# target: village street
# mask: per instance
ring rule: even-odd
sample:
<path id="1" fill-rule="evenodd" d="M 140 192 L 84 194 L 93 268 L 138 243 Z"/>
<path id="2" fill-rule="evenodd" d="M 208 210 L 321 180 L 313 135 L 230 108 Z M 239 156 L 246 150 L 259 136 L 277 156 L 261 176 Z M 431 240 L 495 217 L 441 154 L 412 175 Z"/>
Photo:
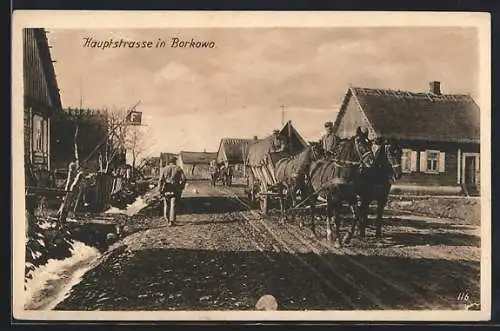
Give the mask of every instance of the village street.
<path id="1" fill-rule="evenodd" d="M 328 246 L 324 238 L 324 223 L 319 226 L 320 239 L 312 238 L 309 228 L 300 228 L 297 221 L 290 219 L 286 225 L 278 225 L 274 217 L 262 218 L 256 209 L 251 210 L 245 200 L 242 187 L 212 187 L 207 181 L 190 182 L 183 195 L 176 226 L 168 227 L 162 217 L 159 206 L 150 206 L 125 221 L 126 234 L 105 253 L 100 264 L 86 273 L 65 299 L 56 306 L 55 310 L 252 310 L 261 296 L 269 294 L 276 298 L 279 310 L 355 309 L 465 309 L 466 304 L 477 303 L 479 295 L 480 242 L 479 225 L 461 221 L 412 215 L 387 208 L 383 240 L 375 240 L 373 229 L 368 228 L 368 236 L 363 243 L 355 238 L 350 246 L 338 249 Z"/>

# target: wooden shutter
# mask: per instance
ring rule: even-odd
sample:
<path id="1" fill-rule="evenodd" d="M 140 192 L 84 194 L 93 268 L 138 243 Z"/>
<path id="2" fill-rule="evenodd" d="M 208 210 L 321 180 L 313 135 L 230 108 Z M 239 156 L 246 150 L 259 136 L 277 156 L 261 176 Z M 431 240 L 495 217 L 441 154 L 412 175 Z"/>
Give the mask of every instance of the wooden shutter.
<path id="1" fill-rule="evenodd" d="M 417 172 L 417 160 L 418 156 L 417 151 L 413 151 L 413 149 L 410 154 L 410 170 L 413 172 Z"/>
<path id="2" fill-rule="evenodd" d="M 440 152 L 439 155 L 438 168 L 440 173 L 446 172 L 445 171 L 445 152 Z"/>
<path id="3" fill-rule="evenodd" d="M 422 172 L 426 172 L 427 170 L 427 155 L 426 151 L 421 151 L 420 154 L 420 166 L 419 171 Z"/>

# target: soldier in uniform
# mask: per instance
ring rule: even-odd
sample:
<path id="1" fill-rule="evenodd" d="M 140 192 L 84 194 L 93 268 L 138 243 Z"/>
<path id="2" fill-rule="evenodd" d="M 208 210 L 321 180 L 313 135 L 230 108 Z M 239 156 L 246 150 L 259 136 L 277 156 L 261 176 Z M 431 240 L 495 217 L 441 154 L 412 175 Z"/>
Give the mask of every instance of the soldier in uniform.
<path id="1" fill-rule="evenodd" d="M 286 151 L 286 143 L 284 137 L 283 138 L 279 130 L 274 130 L 273 133 L 273 145 L 272 143 L 273 152 L 281 152 Z"/>
<path id="2" fill-rule="evenodd" d="M 321 144 L 324 151 L 326 155 L 330 157 L 334 155 L 334 151 L 336 144 L 336 138 L 333 132 L 333 123 L 331 122 L 326 122 L 324 126 L 326 132 L 321 139 Z"/>
<path id="3" fill-rule="evenodd" d="M 160 192 L 162 196 L 167 192 L 171 191 L 175 193 L 176 200 L 179 204 L 181 196 L 186 184 L 186 177 L 181 167 L 176 164 L 176 159 L 172 158 L 166 166 L 162 169 L 159 180 L 158 185 Z"/>
<path id="4" fill-rule="evenodd" d="M 358 127 L 357 127 L 355 136 L 360 139 L 362 139 L 368 141 L 369 141 L 369 136 L 368 138 L 369 133 L 367 128 L 360 126 Z"/>

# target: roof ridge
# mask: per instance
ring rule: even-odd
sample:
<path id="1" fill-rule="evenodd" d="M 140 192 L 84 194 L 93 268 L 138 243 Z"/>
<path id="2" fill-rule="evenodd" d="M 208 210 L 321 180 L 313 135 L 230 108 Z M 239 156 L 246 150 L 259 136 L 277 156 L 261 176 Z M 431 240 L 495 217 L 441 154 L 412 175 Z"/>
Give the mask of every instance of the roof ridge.
<path id="1" fill-rule="evenodd" d="M 356 96 L 383 96 L 405 98 L 413 98 L 428 99 L 432 101 L 465 101 L 474 102 L 472 96 L 468 94 L 435 94 L 428 92 L 415 92 L 406 90 L 392 89 L 373 88 L 359 87 L 355 87 L 353 86 L 349 88 L 354 91 Z"/>

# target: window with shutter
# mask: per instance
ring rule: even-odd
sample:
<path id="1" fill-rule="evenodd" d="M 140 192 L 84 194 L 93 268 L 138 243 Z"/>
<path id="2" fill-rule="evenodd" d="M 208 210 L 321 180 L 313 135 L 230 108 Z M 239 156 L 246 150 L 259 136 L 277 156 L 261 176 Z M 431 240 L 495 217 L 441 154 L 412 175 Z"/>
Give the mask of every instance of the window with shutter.
<path id="1" fill-rule="evenodd" d="M 402 155 L 401 158 L 402 171 L 405 173 L 413 172 L 412 171 L 412 158 L 413 154 L 411 150 L 409 149 L 403 149 Z"/>
<path id="2" fill-rule="evenodd" d="M 420 171 L 423 172 L 433 174 L 437 174 L 440 172 L 444 171 L 444 164 L 445 166 L 444 158 L 444 154 L 439 151 L 433 150 L 428 150 L 420 152 Z"/>
<path id="3" fill-rule="evenodd" d="M 416 151 L 411 151 L 411 171 L 413 172 L 417 172 L 417 166 L 418 156 L 418 152 Z"/>
<path id="4" fill-rule="evenodd" d="M 427 151 L 427 171 L 430 172 L 438 172 L 439 154 L 439 152 L 433 151 Z"/>
<path id="5" fill-rule="evenodd" d="M 33 143 L 32 141 L 33 151 L 38 152 L 43 152 L 44 150 L 44 142 L 45 138 L 44 125 L 44 119 L 41 115 L 34 114 L 32 120 L 33 125 L 32 130 Z"/>
<path id="6" fill-rule="evenodd" d="M 439 153 L 439 157 L 438 168 L 440 173 L 446 172 L 445 171 L 445 162 L 446 158 L 445 156 L 445 152 L 441 152 Z"/>
<path id="7" fill-rule="evenodd" d="M 421 151 L 420 154 L 419 171 L 422 172 L 426 172 L 427 170 L 427 155 L 426 151 Z"/>

